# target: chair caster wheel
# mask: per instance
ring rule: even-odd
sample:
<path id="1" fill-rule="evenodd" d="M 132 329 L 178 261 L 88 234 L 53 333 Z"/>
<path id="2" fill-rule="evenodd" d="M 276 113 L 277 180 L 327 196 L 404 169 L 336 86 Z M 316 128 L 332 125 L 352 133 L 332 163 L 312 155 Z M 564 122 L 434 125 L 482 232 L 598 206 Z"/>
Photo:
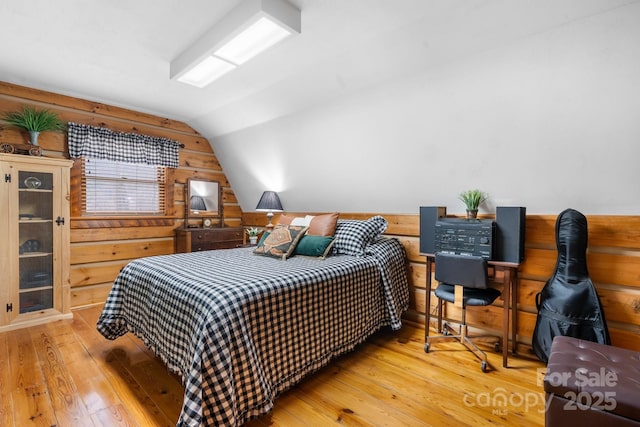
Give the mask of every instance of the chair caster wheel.
<path id="1" fill-rule="evenodd" d="M 425 343 L 424 348 L 425 353 L 429 353 L 430 346 L 429 343 Z"/>
<path id="2" fill-rule="evenodd" d="M 494 345 L 494 351 L 499 353 L 501 350 L 501 346 L 499 342 L 496 342 Z"/>
<path id="3" fill-rule="evenodd" d="M 487 370 L 487 363 L 486 361 L 482 361 L 481 364 L 481 370 L 482 372 L 486 372 Z"/>

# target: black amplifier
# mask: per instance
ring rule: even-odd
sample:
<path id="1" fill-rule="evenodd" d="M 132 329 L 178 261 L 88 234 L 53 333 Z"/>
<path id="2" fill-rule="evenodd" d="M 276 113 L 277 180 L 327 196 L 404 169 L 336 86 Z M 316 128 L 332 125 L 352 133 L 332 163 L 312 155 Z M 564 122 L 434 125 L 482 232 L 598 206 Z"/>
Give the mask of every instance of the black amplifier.
<path id="1" fill-rule="evenodd" d="M 493 256 L 493 249 L 495 233 L 495 221 L 488 219 L 472 219 L 450 218 L 443 218 L 436 221 L 435 228 L 435 252 L 441 252 L 445 253 L 478 256 L 491 260 Z"/>

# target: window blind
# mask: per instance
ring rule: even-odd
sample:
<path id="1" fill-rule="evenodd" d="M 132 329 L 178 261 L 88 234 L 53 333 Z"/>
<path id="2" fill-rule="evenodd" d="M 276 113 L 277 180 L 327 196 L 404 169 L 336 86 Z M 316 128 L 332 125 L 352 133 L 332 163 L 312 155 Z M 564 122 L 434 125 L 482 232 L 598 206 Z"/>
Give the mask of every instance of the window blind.
<path id="1" fill-rule="evenodd" d="M 137 164 L 90 158 L 82 158 L 82 210 L 83 214 L 94 215 L 160 215 L 165 213 L 165 168 L 161 166 L 155 166 L 143 164 Z"/>

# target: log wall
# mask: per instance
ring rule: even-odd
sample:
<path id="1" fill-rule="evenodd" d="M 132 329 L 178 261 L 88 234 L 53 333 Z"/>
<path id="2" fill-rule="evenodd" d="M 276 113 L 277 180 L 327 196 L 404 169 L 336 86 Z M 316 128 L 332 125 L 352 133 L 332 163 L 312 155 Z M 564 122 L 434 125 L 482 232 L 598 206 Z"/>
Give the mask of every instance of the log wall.
<path id="1" fill-rule="evenodd" d="M 640 216 L 587 215 L 589 236 L 587 258 L 589 272 L 602 302 L 613 345 L 640 351 Z M 518 351 L 523 354 L 530 354 L 530 346 L 537 315 L 534 298 L 554 271 L 557 255 L 555 237 L 555 223 L 557 215 L 526 215 L 525 261 L 519 267 L 518 306 Z M 419 250 L 419 215 L 404 215 L 382 214 L 389 223 L 386 235 L 396 237 L 404 244 L 409 262 L 410 292 L 410 310 L 404 316 L 407 320 L 424 325 L 425 311 L 426 263 Z M 502 299 L 493 306 L 479 308 L 470 308 L 467 313 L 468 323 L 494 333 L 501 331 L 502 311 Z M 267 221 L 263 213 L 243 213 L 244 225 L 264 226 Z M 341 213 L 340 218 L 366 219 L 376 214 L 357 214 Z M 451 307 L 447 307 L 447 313 L 454 319 L 459 319 L 458 312 Z M 437 299 L 432 296 L 431 319 L 435 321 L 435 304 Z M 273 223 L 277 223 L 278 215 L 274 215 Z"/>
<path id="2" fill-rule="evenodd" d="M 174 253 L 174 229 L 182 225 L 184 216 L 184 192 L 187 179 L 196 178 L 215 180 L 222 185 L 225 222 L 227 226 L 241 226 L 241 209 L 224 173 L 208 141 L 186 124 L 164 118 L 94 102 L 6 83 L 0 81 L 0 114 L 21 109 L 23 104 L 56 112 L 61 120 L 106 127 L 116 131 L 139 133 L 170 138 L 186 145 L 180 152 L 180 166 L 176 169 L 169 169 L 167 175 L 167 189 L 168 211 L 166 216 L 156 217 L 82 218 L 80 212 L 80 172 L 79 162 L 72 168 L 71 209 L 71 307 L 103 303 L 120 268 L 130 260 L 144 256 Z M 69 158 L 65 134 L 45 132 L 40 135 L 39 142 L 45 156 Z M 22 144 L 28 141 L 28 133 L 9 126 L 0 120 L 0 142 Z"/>
<path id="3" fill-rule="evenodd" d="M 264 226 L 267 218 L 261 213 L 243 213 L 209 143 L 186 124 L 146 114 L 98 103 L 0 82 L 0 113 L 19 110 L 23 103 L 56 111 L 62 120 L 107 127 L 119 131 L 130 131 L 171 138 L 186 145 L 180 152 L 180 167 L 170 172 L 169 177 L 173 190 L 168 193 L 172 208 L 166 217 L 86 219 L 79 216 L 79 168 L 72 168 L 71 271 L 72 307 L 103 303 L 117 273 L 127 262 L 141 256 L 174 253 L 174 229 L 182 225 L 184 206 L 184 186 L 188 178 L 214 179 L 220 182 L 223 188 L 226 226 L 252 225 Z M 640 351 L 640 216 L 588 215 L 589 232 L 588 267 L 602 301 L 614 345 Z M 518 341 L 523 353 L 528 351 L 536 318 L 535 297 L 553 271 L 556 259 L 554 228 L 556 215 L 528 215 L 526 227 L 526 260 L 519 268 Z M 405 319 L 424 325 L 426 269 L 425 260 L 419 253 L 419 218 L 417 214 L 383 215 L 390 223 L 386 235 L 397 237 L 404 245 L 408 254 L 411 303 Z M 491 331 L 500 331 L 501 309 L 500 302 L 494 306 L 469 312 L 469 322 Z M 46 156 L 68 157 L 65 135 L 47 132 L 41 135 L 39 141 Z M 0 142 L 23 143 L 28 140 L 28 134 L 0 123 Z M 352 214 L 343 213 L 340 218 L 366 219 L 375 214 L 364 213 Z M 449 308 L 448 312 L 453 318 L 457 313 Z M 429 310 L 433 317 L 434 306 Z"/>

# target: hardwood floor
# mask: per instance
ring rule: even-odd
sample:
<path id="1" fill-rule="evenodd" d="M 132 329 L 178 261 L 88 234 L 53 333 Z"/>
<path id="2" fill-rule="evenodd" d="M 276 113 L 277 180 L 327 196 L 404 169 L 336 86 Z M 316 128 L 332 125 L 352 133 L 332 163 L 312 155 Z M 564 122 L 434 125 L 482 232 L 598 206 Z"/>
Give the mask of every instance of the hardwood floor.
<path id="1" fill-rule="evenodd" d="M 544 365 L 536 360 L 511 357 L 509 369 L 501 368 L 501 355 L 488 351 L 492 370 L 483 374 L 476 358 L 457 343 L 437 343 L 429 354 L 423 352 L 423 333 L 420 328 L 405 326 L 400 332 L 380 331 L 351 353 L 339 358 L 279 397 L 272 412 L 247 424 L 251 427 L 271 426 L 328 425 L 368 426 L 438 426 L 453 425 L 494 426 L 498 425 L 543 426 L 544 394 L 539 383 Z M 94 329 L 101 307 L 74 310 L 74 318 L 20 330 L 0 333 L 0 426 L 174 426 L 181 408 L 183 391 L 179 377 L 167 372 L 166 368 L 132 333 L 113 341 L 106 340 Z"/>

